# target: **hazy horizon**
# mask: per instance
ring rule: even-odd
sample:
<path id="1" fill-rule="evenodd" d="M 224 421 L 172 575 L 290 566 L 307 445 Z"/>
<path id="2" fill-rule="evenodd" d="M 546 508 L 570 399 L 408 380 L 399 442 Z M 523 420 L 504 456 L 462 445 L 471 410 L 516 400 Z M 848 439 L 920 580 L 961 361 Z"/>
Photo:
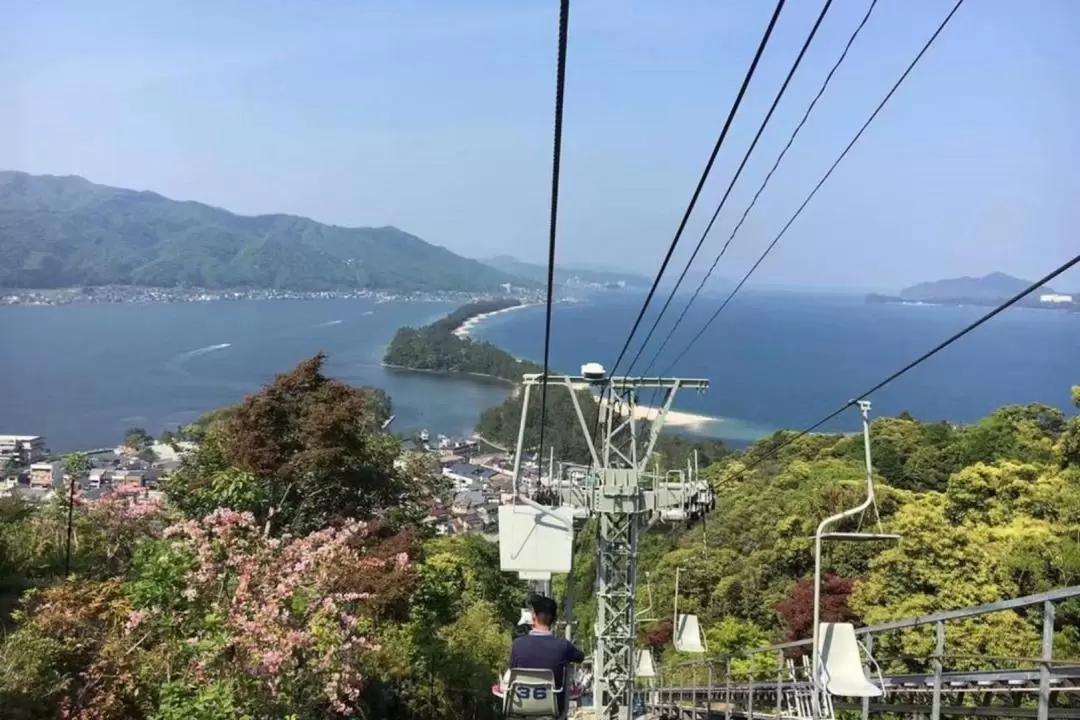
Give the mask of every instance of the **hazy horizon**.
<path id="1" fill-rule="evenodd" d="M 557 2 L 404 2 L 390 6 L 333 2 L 323 5 L 185 2 L 145 4 L 112 0 L 89 6 L 67 0 L 36 7 L 0 0 L 8 21 L 0 31 L 0 70 L 13 81 L 2 91 L 7 112 L 0 116 L 0 167 L 37 174 L 78 175 L 91 181 L 205 203 L 240 214 L 294 214 L 337 226 L 394 226 L 470 258 L 508 254 L 530 263 L 546 256 Z M 925 280 L 1003 272 L 1034 281 L 1074 253 L 1080 217 L 1078 95 L 1068 68 L 1076 66 L 1080 7 L 1066 0 L 1021 7 L 1003 0 L 966 3 L 882 114 L 755 275 L 754 285 L 892 291 Z M 706 0 L 628 5 L 605 0 L 571 6 L 558 263 L 653 275 L 670 241 L 772 8 L 749 0 L 717 5 Z M 953 3 L 924 0 L 908 4 L 880 2 L 787 158 L 715 272 L 725 279 L 741 278 L 918 50 Z M 691 272 L 703 273 L 713 259 L 868 4 L 837 0 Z M 789 2 L 667 275 L 677 278 L 820 7 Z M 1080 272 L 1051 283 L 1061 290 L 1080 288 Z"/>

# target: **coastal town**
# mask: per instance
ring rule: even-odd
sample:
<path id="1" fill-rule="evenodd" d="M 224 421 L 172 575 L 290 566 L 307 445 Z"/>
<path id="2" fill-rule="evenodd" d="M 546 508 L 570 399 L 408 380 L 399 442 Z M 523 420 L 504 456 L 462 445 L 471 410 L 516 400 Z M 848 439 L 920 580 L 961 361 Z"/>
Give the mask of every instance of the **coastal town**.
<path id="1" fill-rule="evenodd" d="M 50 455 L 44 436 L 22 435 L 0 435 L 0 498 L 14 498 L 37 506 L 74 496 L 80 503 L 119 502 L 134 510 L 149 509 L 165 502 L 168 476 L 179 469 L 185 457 L 197 449 L 197 443 L 167 434 L 156 440 L 138 428 L 131 429 L 119 446 L 86 451 L 87 467 L 71 473 L 64 459 Z M 433 437 L 425 430 L 401 442 L 400 468 L 410 455 L 422 455 L 438 464 L 447 493 L 428 499 L 428 515 L 422 522 L 436 534 L 480 533 L 489 534 L 497 532 L 498 505 L 511 500 L 513 493 L 513 454 L 490 445 L 480 436 L 465 438 Z M 523 457 L 521 490 L 533 494 L 549 484 L 549 474 L 542 472 L 536 456 Z"/>
<path id="2" fill-rule="evenodd" d="M 0 306 L 55 306 L 75 304 L 158 303 L 195 303 L 261 300 L 367 300 L 379 303 L 392 302 L 443 302 L 468 303 L 496 297 L 513 296 L 525 302 L 537 302 L 543 298 L 539 290 L 506 284 L 493 293 L 457 292 L 414 292 L 365 289 L 351 289 L 316 291 L 295 291 L 280 289 L 239 289 L 165 288 L 134 286 L 108 286 L 43 290 L 0 289 Z"/>

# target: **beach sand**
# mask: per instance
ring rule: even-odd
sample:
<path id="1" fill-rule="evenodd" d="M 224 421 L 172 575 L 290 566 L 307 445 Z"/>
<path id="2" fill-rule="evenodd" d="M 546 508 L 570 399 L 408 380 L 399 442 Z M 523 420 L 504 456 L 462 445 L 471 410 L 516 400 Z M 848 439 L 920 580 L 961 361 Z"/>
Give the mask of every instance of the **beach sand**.
<path id="1" fill-rule="evenodd" d="M 489 318 L 516 310 L 536 305 L 535 303 L 518 305 L 487 313 L 483 313 L 472 317 L 464 321 L 463 323 L 453 330 L 453 334 L 457 337 L 462 339 L 469 338 L 472 330 L 481 322 Z"/>
<path id="2" fill-rule="evenodd" d="M 675 428 L 681 428 L 695 432 L 702 431 L 710 425 L 722 422 L 721 418 L 680 411 L 671 409 L 666 416 L 665 425 Z M 460 338 L 469 338 L 472 330 L 481 322 L 493 316 L 536 305 L 537 304 L 523 304 L 488 313 L 479 314 L 465 321 L 453 331 L 454 335 Z M 635 406 L 635 417 L 639 420 L 650 420 L 655 418 L 660 408 L 640 404 Z M 593 387 L 585 382 L 574 387 L 578 390 L 593 390 Z"/>
<path id="3" fill-rule="evenodd" d="M 708 425 L 722 422 L 721 418 L 714 417 L 670 409 L 667 414 L 665 420 L 665 425 L 675 428 L 681 428 L 693 431 L 704 431 Z M 637 404 L 634 409 L 635 420 L 654 420 L 659 412 L 659 408 L 646 405 Z M 626 409 L 623 405 L 623 414 L 626 415 Z M 605 399 L 605 405 L 609 402 Z"/>

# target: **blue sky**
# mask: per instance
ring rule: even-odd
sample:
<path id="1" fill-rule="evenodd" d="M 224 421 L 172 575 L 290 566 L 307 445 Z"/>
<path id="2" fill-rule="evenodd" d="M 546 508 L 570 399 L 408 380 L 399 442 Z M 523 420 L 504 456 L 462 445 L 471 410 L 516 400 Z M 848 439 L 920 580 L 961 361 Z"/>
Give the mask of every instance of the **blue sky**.
<path id="1" fill-rule="evenodd" d="M 506 252 L 534 261 L 546 256 L 557 0 L 386 2 L 121 1 L 28 3 L 0 0 L 0 168 L 84 176 L 92 180 L 216 204 L 240 213 L 289 212 L 340 225 L 395 225 L 462 254 L 480 257 Z M 923 279 L 1003 270 L 1034 279 L 1076 252 L 1080 222 L 1080 90 L 1075 81 L 1080 51 L 1080 4 L 1067 0 L 968 0 L 935 46 L 755 277 L 765 283 L 892 289 Z M 773 6 L 766 0 L 574 0 L 571 14 L 559 260 L 654 272 L 672 235 Z M 716 273 L 740 278 L 801 201 L 952 5 L 951 0 L 879 0 L 872 19 Z M 698 261 L 707 267 L 868 5 L 866 0 L 838 0 Z M 678 254 L 687 257 L 819 10 L 819 2 L 790 0 Z M 1080 273 L 1057 285 L 1080 288 Z"/>

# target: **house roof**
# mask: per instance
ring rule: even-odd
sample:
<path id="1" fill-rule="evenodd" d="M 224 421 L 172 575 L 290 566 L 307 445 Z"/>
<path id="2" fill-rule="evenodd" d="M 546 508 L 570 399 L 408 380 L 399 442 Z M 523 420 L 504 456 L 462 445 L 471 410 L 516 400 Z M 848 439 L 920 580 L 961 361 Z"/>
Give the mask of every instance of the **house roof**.
<path id="1" fill-rule="evenodd" d="M 481 479 L 486 479 L 495 474 L 495 471 L 463 462 L 459 462 L 452 465 L 447 468 L 448 471 L 457 475 Z"/>

